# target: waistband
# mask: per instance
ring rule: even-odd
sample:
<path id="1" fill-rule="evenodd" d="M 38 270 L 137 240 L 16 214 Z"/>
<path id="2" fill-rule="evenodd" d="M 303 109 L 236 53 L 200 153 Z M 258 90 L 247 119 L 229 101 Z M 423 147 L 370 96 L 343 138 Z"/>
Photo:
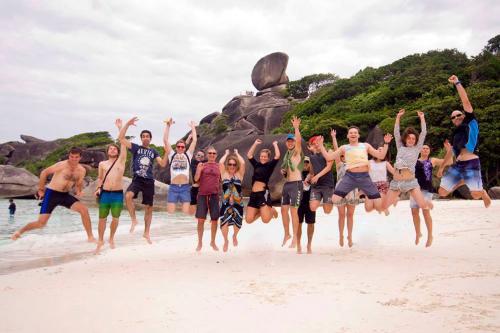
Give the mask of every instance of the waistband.
<path id="1" fill-rule="evenodd" d="M 184 184 L 170 184 L 169 186 L 177 187 L 181 188 L 182 187 L 187 187 L 191 185 L 188 183 Z"/>
<path id="2" fill-rule="evenodd" d="M 456 166 L 464 168 L 464 167 L 475 168 L 480 168 L 480 162 L 479 158 L 475 158 L 477 159 L 473 159 L 465 161 L 456 161 Z"/>
<path id="3" fill-rule="evenodd" d="M 348 175 L 358 178 L 363 178 L 368 176 L 369 178 L 369 173 L 367 172 L 354 172 L 347 170 L 346 173 L 346 175 Z"/>
<path id="4" fill-rule="evenodd" d="M 297 180 L 299 181 L 289 181 L 285 182 L 285 186 L 287 184 L 296 184 L 304 182 L 301 180 Z"/>
<path id="5" fill-rule="evenodd" d="M 108 193 L 119 193 L 123 194 L 123 189 L 121 190 L 115 190 L 111 191 L 109 190 L 105 190 L 103 189 L 101 193 L 101 194 Z"/>
<path id="6" fill-rule="evenodd" d="M 69 192 L 63 192 L 54 190 L 48 187 L 45 188 L 45 189 L 52 192 L 59 194 L 69 194 Z"/>

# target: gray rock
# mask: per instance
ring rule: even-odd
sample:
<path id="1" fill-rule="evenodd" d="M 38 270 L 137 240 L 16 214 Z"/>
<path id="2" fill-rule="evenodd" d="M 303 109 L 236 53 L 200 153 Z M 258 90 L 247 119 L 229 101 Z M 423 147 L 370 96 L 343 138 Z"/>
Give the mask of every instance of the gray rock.
<path id="1" fill-rule="evenodd" d="M 259 90 L 265 89 L 282 84 L 288 83 L 288 78 L 286 74 L 286 70 L 288 62 L 288 56 L 284 53 L 280 52 L 276 52 L 268 55 L 260 59 L 253 68 L 251 76 L 253 85 Z"/>
<path id="2" fill-rule="evenodd" d="M 491 199 L 495 199 L 496 200 L 500 199 L 500 186 L 496 186 L 489 189 L 488 193 Z"/>
<path id="3" fill-rule="evenodd" d="M 39 179 L 24 168 L 18 168 L 8 165 L 0 165 L 0 198 L 7 198 L 26 197 L 33 196 L 37 193 L 38 183 Z"/>
<path id="4" fill-rule="evenodd" d="M 202 124 L 206 123 L 207 124 L 211 123 L 211 121 L 219 115 L 220 115 L 220 112 L 214 112 L 210 114 L 201 119 L 199 123 Z"/>
<path id="5" fill-rule="evenodd" d="M 45 140 L 39 139 L 32 136 L 25 135 L 21 134 L 23 135 L 20 135 L 21 139 L 27 143 L 39 143 L 48 142 Z"/>

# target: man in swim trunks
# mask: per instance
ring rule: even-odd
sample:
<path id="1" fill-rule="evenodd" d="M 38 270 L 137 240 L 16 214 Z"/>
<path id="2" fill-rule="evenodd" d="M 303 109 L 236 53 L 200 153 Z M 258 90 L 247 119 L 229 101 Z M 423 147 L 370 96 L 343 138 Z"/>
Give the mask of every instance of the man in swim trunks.
<path id="1" fill-rule="evenodd" d="M 182 204 L 182 212 L 189 215 L 189 211 L 191 199 L 191 187 L 192 179 L 190 165 L 193 158 L 193 153 L 195 149 L 197 141 L 197 135 L 194 121 L 189 123 L 191 129 L 191 133 L 190 137 L 192 141 L 188 149 L 186 148 L 187 143 L 183 140 L 178 140 L 176 143 L 175 153 L 172 149 L 169 142 L 169 136 L 170 128 L 174 121 L 170 118 L 166 123 L 164 135 L 164 144 L 168 157 L 170 172 L 170 183 L 168 191 L 167 213 L 174 213 L 178 202 Z"/>
<path id="2" fill-rule="evenodd" d="M 98 170 L 98 181 L 96 185 L 96 196 L 99 196 L 99 223 L 98 228 L 99 238 L 95 254 L 98 254 L 104 243 L 104 235 L 106 227 L 107 217 L 111 211 L 112 221 L 110 228 L 110 236 L 109 240 L 110 248 L 115 249 L 114 236 L 118 226 L 120 216 L 123 206 L 123 176 L 125 169 L 127 155 L 126 146 L 122 143 L 120 148 L 115 144 L 110 144 L 107 148 L 107 153 L 108 159 L 99 163 Z M 117 119 L 115 123 L 119 131 L 123 128 L 121 119 Z"/>
<path id="3" fill-rule="evenodd" d="M 301 249 L 300 240 L 298 236 L 299 221 L 298 210 L 301 201 L 303 189 L 302 174 L 304 163 L 304 155 L 302 149 L 302 139 L 299 128 L 301 120 L 294 115 L 291 121 L 294 129 L 294 134 L 288 134 L 286 141 L 287 152 L 285 154 L 281 168 L 282 174 L 286 177 L 286 181 L 283 187 L 282 193 L 281 208 L 284 231 L 284 237 L 282 246 L 286 245 L 287 241 L 292 238 L 290 248 L 297 248 L 297 253 L 301 254 Z M 293 238 L 290 235 L 289 227 L 290 223 L 290 218 L 289 213 L 290 211 L 293 231 Z"/>
<path id="4" fill-rule="evenodd" d="M 160 166 L 165 167 L 167 163 L 167 155 L 165 154 L 162 159 L 155 149 L 149 147 L 153 136 L 149 130 L 143 130 L 140 135 L 142 145 L 140 146 L 127 140 L 125 136 L 128 129 L 132 124 L 133 127 L 138 120 L 137 116 L 130 119 L 120 131 L 119 138 L 120 142 L 130 150 L 132 154 L 132 160 L 133 178 L 132 182 L 128 188 L 125 196 L 127 208 L 130 214 L 132 222 L 130 232 L 134 232 L 137 221 L 133 199 L 137 197 L 139 192 L 142 192 L 142 203 L 145 208 L 145 216 L 144 214 L 145 227 L 143 236 L 149 244 L 152 244 L 150 237 L 150 229 L 152 218 L 154 194 L 155 188 L 153 174 L 153 162 L 156 161 Z"/>
<path id="5" fill-rule="evenodd" d="M 471 195 L 473 199 L 482 199 L 486 208 L 490 206 L 491 200 L 486 190 L 483 189 L 480 161 L 477 152 L 479 130 L 478 123 L 471 104 L 464 88 L 456 75 L 452 75 L 447 81 L 455 85 L 461 100 L 464 111 L 454 110 L 451 114 L 451 120 L 455 128 L 453 132 L 452 143 L 453 150 L 447 153 L 440 167 L 437 175 L 441 178 L 445 166 L 452 160 L 453 154 L 456 156 L 456 162 L 451 165 L 442 179 L 439 190 L 440 197 L 446 197 L 460 186 L 465 185 L 469 188 Z"/>
<path id="6" fill-rule="evenodd" d="M 82 195 L 83 180 L 86 173 L 85 169 L 79 162 L 83 151 L 79 148 L 74 147 L 70 149 L 68 159 L 57 163 L 43 170 L 40 175 L 39 185 L 37 196 L 43 199 L 38 220 L 30 223 L 14 233 L 11 237 L 14 240 L 18 239 L 22 234 L 33 229 L 42 228 L 46 225 L 54 209 L 60 205 L 77 212 L 81 215 L 83 225 L 89 242 L 94 242 L 95 240 L 92 232 L 90 216 L 87 207 L 76 198 Z M 50 183 L 46 185 L 47 176 L 53 175 Z M 75 197 L 68 192 L 73 189 L 75 190 Z"/>

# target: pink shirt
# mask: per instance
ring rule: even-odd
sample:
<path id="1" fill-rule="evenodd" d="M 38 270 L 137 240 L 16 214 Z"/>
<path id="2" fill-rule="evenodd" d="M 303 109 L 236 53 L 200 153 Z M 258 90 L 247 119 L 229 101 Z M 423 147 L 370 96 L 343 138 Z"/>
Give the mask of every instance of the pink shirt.
<path id="1" fill-rule="evenodd" d="M 208 162 L 204 164 L 204 168 L 201 172 L 199 182 L 199 194 L 202 195 L 219 194 L 221 176 L 219 167 L 219 163 L 208 163 Z"/>

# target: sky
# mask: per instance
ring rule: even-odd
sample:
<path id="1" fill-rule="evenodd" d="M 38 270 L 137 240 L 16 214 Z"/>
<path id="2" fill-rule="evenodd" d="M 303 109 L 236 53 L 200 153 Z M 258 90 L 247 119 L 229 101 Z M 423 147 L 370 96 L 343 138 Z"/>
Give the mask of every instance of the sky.
<path id="1" fill-rule="evenodd" d="M 171 116 L 176 122 L 171 131 L 172 141 L 187 133 L 189 120 L 198 121 L 207 114 L 221 110 L 232 98 L 247 90 L 256 91 L 251 82 L 251 70 L 260 57 L 279 50 L 289 55 L 287 74 L 292 81 L 313 73 L 334 73 L 342 77 L 348 77 L 368 66 L 376 67 L 388 64 L 407 55 L 436 49 L 455 48 L 471 56 L 477 55 L 491 38 L 500 33 L 500 1 L 396 1 L 392 0 L 378 1 L 269 1 L 265 0 L 243 1 L 230 0 L 193 1 L 71 0 L 57 1 L 0 0 L 0 142 L 18 140 L 21 133 L 47 140 L 66 137 L 84 132 L 108 131 L 113 135 L 118 134 L 113 122 L 117 118 L 128 119 L 134 116 L 140 118 L 137 127 L 132 127 L 128 134 L 137 136 L 141 129 L 152 129 L 154 143 L 160 143 L 164 119 Z"/>

